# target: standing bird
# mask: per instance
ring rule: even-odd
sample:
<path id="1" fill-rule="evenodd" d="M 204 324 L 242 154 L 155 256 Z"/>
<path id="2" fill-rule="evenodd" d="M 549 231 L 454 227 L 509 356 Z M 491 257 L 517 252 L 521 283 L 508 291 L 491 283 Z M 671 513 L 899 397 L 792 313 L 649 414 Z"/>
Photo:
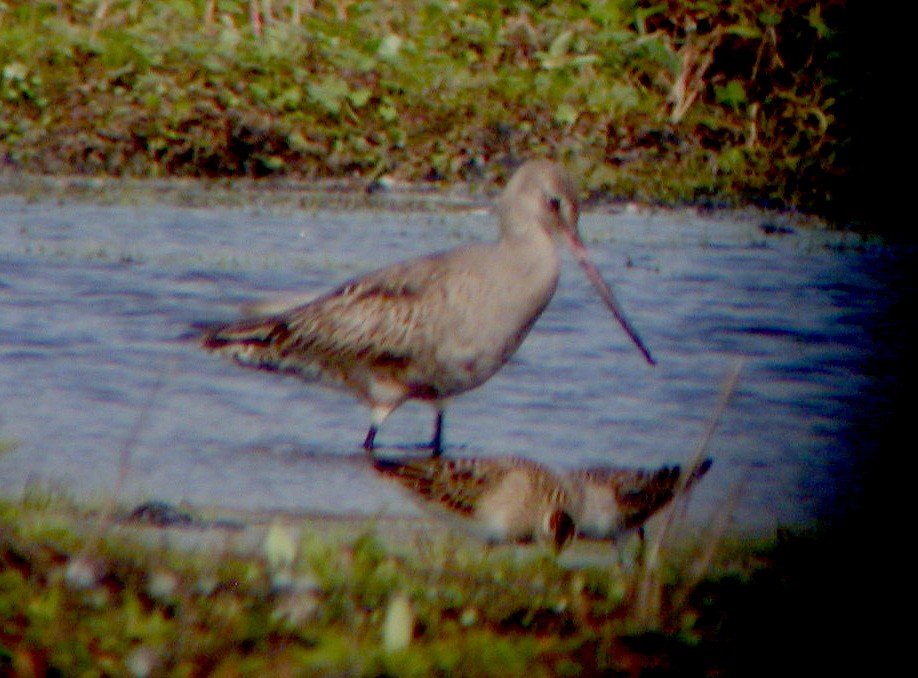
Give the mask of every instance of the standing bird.
<path id="1" fill-rule="evenodd" d="M 373 461 L 374 467 L 383 477 L 396 481 L 422 509 L 492 544 L 537 541 L 549 545 L 556 554 L 564 549 L 574 537 L 576 528 L 567 509 L 571 498 L 556 475 L 541 465 L 525 459 L 513 457 L 493 458 L 437 458 L 393 460 L 376 457 Z"/>
<path id="2" fill-rule="evenodd" d="M 671 502 L 677 494 L 682 473 L 679 465 L 651 469 L 616 467 L 600 467 L 571 471 L 563 478 L 573 500 L 568 509 L 577 524 L 578 536 L 586 539 L 615 540 L 631 532 L 637 532 L 643 541 L 643 527 L 647 520 Z M 712 464 L 712 459 L 705 459 L 692 470 L 684 480 L 683 490 L 687 490 L 705 475 Z"/>
<path id="3" fill-rule="evenodd" d="M 430 403 L 437 413 L 431 447 L 434 457 L 442 453 L 443 412 L 449 398 L 481 385 L 500 369 L 516 351 L 553 296 L 559 279 L 560 259 L 553 239 L 559 235 L 567 244 L 599 294 L 649 364 L 655 361 L 624 315 L 611 290 L 588 257 L 577 228 L 579 209 L 573 182 L 564 169 L 555 163 L 540 160 L 527 162 L 510 179 L 497 204 L 501 238 L 492 243 L 476 243 L 398 263 L 349 281 L 315 300 L 281 312 L 231 323 L 208 330 L 201 341 L 206 349 L 234 358 L 240 364 L 317 379 L 348 389 L 371 408 L 371 425 L 362 446 L 372 452 L 378 429 L 394 410 L 411 398 Z"/>

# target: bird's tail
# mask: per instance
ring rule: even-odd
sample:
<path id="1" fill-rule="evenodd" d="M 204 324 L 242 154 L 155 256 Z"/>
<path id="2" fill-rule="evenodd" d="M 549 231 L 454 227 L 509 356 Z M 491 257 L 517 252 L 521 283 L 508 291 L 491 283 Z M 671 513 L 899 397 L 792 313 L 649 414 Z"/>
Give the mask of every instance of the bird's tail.
<path id="1" fill-rule="evenodd" d="M 378 457 L 374 456 L 371 460 L 376 471 L 385 476 L 396 479 L 405 484 L 430 483 L 432 478 L 436 476 L 436 469 L 441 464 L 433 462 L 429 459 L 398 459 Z"/>
<path id="2" fill-rule="evenodd" d="M 618 497 L 626 516 L 626 527 L 641 525 L 648 518 L 674 499 L 678 489 L 682 471 L 679 465 L 661 467 L 648 473 L 640 473 L 631 479 L 630 483 L 619 488 Z M 697 465 L 686 479 L 683 492 L 691 487 L 706 474 L 713 462 L 709 458 Z"/>
<path id="3" fill-rule="evenodd" d="M 685 488 L 689 489 L 705 475 L 713 464 L 713 461 L 710 457 L 703 460 L 692 470 L 687 478 Z"/>
<path id="4" fill-rule="evenodd" d="M 278 317 L 244 319 L 233 323 L 214 326 L 204 329 L 199 336 L 200 345 L 207 350 L 232 359 L 244 366 L 284 373 L 294 373 L 306 379 L 321 379 L 321 370 L 301 352 L 293 351 L 293 334 L 286 320 Z"/>
<path id="5" fill-rule="evenodd" d="M 219 351 L 236 346 L 266 347 L 283 345 L 290 334 L 290 330 L 286 322 L 279 318 L 259 318 L 247 319 L 236 322 L 203 328 L 201 335 L 201 344 L 205 349 Z"/>
<path id="6" fill-rule="evenodd" d="M 676 490 L 683 473 L 682 467 L 677 465 L 662 467 L 655 471 L 647 484 L 659 488 L 659 495 L 672 495 Z M 707 473 L 714 461 L 710 458 L 706 458 L 689 471 L 684 484 L 683 491 L 690 489 Z"/>

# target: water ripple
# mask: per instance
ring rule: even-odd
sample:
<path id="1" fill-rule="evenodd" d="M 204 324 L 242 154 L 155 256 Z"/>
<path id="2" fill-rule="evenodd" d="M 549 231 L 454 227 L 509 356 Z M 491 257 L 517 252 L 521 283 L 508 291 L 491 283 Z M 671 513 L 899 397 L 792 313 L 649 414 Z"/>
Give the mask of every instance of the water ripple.
<path id="1" fill-rule="evenodd" d="M 30 482 L 49 482 L 78 495 L 103 495 L 113 488 L 119 456 L 142 409 L 149 408 L 147 425 L 133 445 L 126 498 L 220 504 L 229 507 L 370 514 L 414 512 L 400 496 L 377 482 L 360 461 L 359 445 L 368 422 L 366 411 L 348 396 L 275 375 L 253 373 L 205 354 L 186 338 L 193 325 L 232 318 L 242 305 L 286 294 L 315 294 L 371 267 L 491 235 L 492 222 L 475 214 L 423 214 L 247 211 L 238 209 L 33 203 L 0 197 L 0 394 L 0 437 L 19 445 L 0 459 L 0 492 L 16 495 Z M 741 383 L 710 449 L 716 465 L 697 491 L 697 511 L 716 510 L 735 484 L 745 482 L 737 522 L 755 529 L 817 520 L 857 495 L 858 470 L 878 446 L 864 439 L 897 383 L 890 369 L 897 351 L 906 351 L 900 321 L 915 290 L 907 287 L 901 253 L 892 248 L 837 249 L 802 231 L 771 241 L 747 221 L 708 220 L 688 212 L 646 216 L 586 214 L 583 225 L 596 259 L 660 363 L 649 369 L 608 315 L 568 256 L 557 296 L 511 363 L 485 386 L 454 401 L 446 420 L 448 454 L 525 454 L 561 469 L 600 463 L 648 465 L 686 461 L 701 436 L 734 360 L 745 360 Z M 431 434 L 432 412 L 420 404 L 398 410 L 379 435 L 384 445 L 422 441 Z"/>

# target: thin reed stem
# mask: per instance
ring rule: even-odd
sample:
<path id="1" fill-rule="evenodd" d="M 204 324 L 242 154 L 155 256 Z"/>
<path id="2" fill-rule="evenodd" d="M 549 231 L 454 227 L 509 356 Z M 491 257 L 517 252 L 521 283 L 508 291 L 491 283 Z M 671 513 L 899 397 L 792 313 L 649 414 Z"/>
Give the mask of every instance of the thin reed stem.
<path id="1" fill-rule="evenodd" d="M 662 547 L 668 543 L 677 518 L 684 513 L 690 489 L 688 483 L 705 458 L 711 441 L 737 385 L 743 364 L 743 360 L 737 360 L 721 387 L 720 397 L 709 419 L 708 424 L 692 455 L 690 463 L 684 470 L 674 490 L 674 499 L 664 513 L 660 528 L 646 544 L 644 557 L 636 574 L 635 617 L 642 626 L 653 626 L 659 621 L 662 602 L 662 585 L 660 567 Z"/>

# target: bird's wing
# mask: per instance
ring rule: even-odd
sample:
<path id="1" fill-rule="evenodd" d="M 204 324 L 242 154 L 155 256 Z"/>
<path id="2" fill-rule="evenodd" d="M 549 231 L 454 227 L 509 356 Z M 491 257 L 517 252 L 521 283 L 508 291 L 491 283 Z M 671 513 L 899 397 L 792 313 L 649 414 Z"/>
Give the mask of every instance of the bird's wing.
<path id="1" fill-rule="evenodd" d="M 600 467 L 585 469 L 577 473 L 578 476 L 592 483 L 608 488 L 613 494 L 620 511 L 624 527 L 629 528 L 638 526 L 672 499 L 674 488 L 679 476 L 679 466 L 651 470 L 614 467 Z"/>
<path id="2" fill-rule="evenodd" d="M 510 470 L 507 465 L 483 459 L 456 459 L 429 458 L 425 459 L 396 460 L 374 459 L 374 466 L 380 473 L 395 480 L 423 502 L 457 514 L 472 516 L 480 504 L 482 496 L 493 489 Z"/>
<path id="3" fill-rule="evenodd" d="M 656 469 L 637 469 L 617 467 L 598 467 L 585 469 L 577 473 L 590 482 L 609 487 L 613 493 L 622 513 L 625 527 L 638 527 L 673 499 L 681 472 L 679 465 L 661 467 Z M 711 466 L 712 460 L 706 459 L 695 468 L 686 483 L 686 488 L 690 487 L 702 477 Z"/>
<path id="4" fill-rule="evenodd" d="M 437 287 L 443 273 L 438 263 L 442 258 L 439 254 L 393 266 L 351 281 L 311 303 L 291 310 L 286 316 L 292 335 L 292 349 L 362 361 L 396 361 L 409 359 L 430 342 L 425 321 L 434 310 L 430 308 L 437 296 Z"/>
<path id="5" fill-rule="evenodd" d="M 444 273 L 440 261 L 445 257 L 441 253 L 395 265 L 353 280 L 310 302 L 274 315 L 244 319 L 214 328 L 205 333 L 202 342 L 205 348 L 230 354 L 242 362 L 275 369 L 301 369 L 303 362 L 327 363 L 346 368 L 349 364 L 364 363 L 401 367 L 434 346 L 425 320 L 439 293 L 438 282 Z"/>

